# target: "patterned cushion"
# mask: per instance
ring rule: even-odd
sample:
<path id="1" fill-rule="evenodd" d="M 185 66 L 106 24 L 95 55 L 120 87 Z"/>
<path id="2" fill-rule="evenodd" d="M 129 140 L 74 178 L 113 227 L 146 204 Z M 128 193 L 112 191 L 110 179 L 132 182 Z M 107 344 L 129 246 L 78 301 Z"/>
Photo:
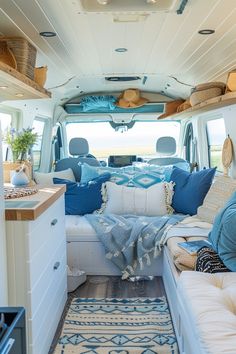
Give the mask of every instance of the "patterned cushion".
<path id="1" fill-rule="evenodd" d="M 123 185 L 131 187 L 148 188 L 154 184 L 159 183 L 163 181 L 170 181 L 170 177 L 173 167 L 172 165 L 166 166 L 161 166 L 145 164 L 141 164 L 140 166 L 128 166 L 120 168 L 104 167 L 98 167 L 90 166 L 85 163 L 82 166 L 81 183 L 86 183 L 90 181 L 92 176 L 94 178 L 104 173 L 111 173 L 111 181 L 119 185 Z"/>
<path id="2" fill-rule="evenodd" d="M 215 178 L 215 180 L 207 194 L 203 202 L 203 205 L 198 208 L 197 213 L 198 217 L 204 221 L 211 223 L 213 223 L 216 215 L 219 211 L 223 207 L 234 191 L 236 191 L 236 180 L 231 178 L 227 176 L 220 176 Z"/>
<path id="3" fill-rule="evenodd" d="M 161 182 L 165 179 L 154 174 L 148 173 L 141 173 L 136 175 L 135 175 L 132 180 L 133 186 L 138 187 L 144 188 L 148 188 L 153 185 Z"/>

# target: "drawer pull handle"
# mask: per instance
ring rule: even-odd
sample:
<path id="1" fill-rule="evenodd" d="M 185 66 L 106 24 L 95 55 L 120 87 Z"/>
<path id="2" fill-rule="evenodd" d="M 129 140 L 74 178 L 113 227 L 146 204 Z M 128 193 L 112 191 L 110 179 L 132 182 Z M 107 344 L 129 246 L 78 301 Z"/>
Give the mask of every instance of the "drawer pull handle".
<path id="1" fill-rule="evenodd" d="M 58 220 L 56 218 L 51 221 L 51 226 L 55 226 L 57 224 Z"/>
<path id="2" fill-rule="evenodd" d="M 53 269 L 56 270 L 59 268 L 60 264 L 60 262 L 56 262 L 54 265 Z"/>

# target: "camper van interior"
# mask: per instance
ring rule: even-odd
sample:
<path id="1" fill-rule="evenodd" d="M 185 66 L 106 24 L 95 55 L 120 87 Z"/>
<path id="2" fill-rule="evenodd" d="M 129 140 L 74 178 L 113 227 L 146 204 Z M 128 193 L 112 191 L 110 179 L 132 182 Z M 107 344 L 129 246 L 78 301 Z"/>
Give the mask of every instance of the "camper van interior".
<path id="1" fill-rule="evenodd" d="M 0 354 L 225 354 L 236 354 L 236 202 L 236 0 L 0 0 L 0 298 Z"/>

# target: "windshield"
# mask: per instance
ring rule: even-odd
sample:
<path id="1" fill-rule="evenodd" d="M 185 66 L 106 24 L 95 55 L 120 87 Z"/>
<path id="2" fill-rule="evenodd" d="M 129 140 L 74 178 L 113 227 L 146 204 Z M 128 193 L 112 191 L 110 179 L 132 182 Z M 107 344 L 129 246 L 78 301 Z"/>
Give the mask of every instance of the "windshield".
<path id="1" fill-rule="evenodd" d="M 137 155 L 141 157 L 146 157 L 151 158 L 156 156 L 156 142 L 159 137 L 164 136 L 171 136 L 175 138 L 178 146 L 180 127 L 179 122 L 143 122 L 137 121 L 132 128 L 125 131 L 121 130 L 116 132 L 109 122 L 95 122 L 85 123 L 75 122 L 66 124 L 67 141 L 69 142 L 71 138 L 78 137 L 82 137 L 87 139 L 89 144 L 89 152 L 99 158 L 106 158 L 110 155 Z"/>

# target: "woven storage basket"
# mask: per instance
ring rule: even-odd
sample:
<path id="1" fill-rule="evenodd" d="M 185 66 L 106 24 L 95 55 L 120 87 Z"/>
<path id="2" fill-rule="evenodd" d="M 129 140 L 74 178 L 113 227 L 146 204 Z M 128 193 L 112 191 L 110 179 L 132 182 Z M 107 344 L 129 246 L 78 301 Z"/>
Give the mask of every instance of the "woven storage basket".
<path id="1" fill-rule="evenodd" d="M 44 87 L 45 81 L 46 83 L 47 73 L 47 66 L 42 66 L 44 67 L 39 67 L 34 69 L 34 81 L 40 85 L 42 87 Z"/>
<path id="2" fill-rule="evenodd" d="M 11 171 L 14 171 L 22 165 L 24 165 L 23 164 L 27 166 L 27 170 L 26 173 L 30 182 L 32 179 L 32 167 L 31 163 L 27 161 L 17 162 L 4 161 L 3 164 L 3 173 L 4 183 L 10 183 L 11 179 Z"/>
<path id="3" fill-rule="evenodd" d="M 33 80 L 34 80 L 34 70 L 36 59 L 36 48 L 24 38 L 18 37 L 1 37 L 0 40 L 2 41 L 6 41 L 9 48 L 12 52 L 13 53 L 16 60 L 17 66 L 17 70 L 21 73 Z"/>
<path id="4" fill-rule="evenodd" d="M 190 102 L 191 106 L 194 106 L 209 99 L 222 95 L 222 89 L 218 87 L 214 87 L 216 88 L 211 88 L 193 92 L 190 97 Z"/>

